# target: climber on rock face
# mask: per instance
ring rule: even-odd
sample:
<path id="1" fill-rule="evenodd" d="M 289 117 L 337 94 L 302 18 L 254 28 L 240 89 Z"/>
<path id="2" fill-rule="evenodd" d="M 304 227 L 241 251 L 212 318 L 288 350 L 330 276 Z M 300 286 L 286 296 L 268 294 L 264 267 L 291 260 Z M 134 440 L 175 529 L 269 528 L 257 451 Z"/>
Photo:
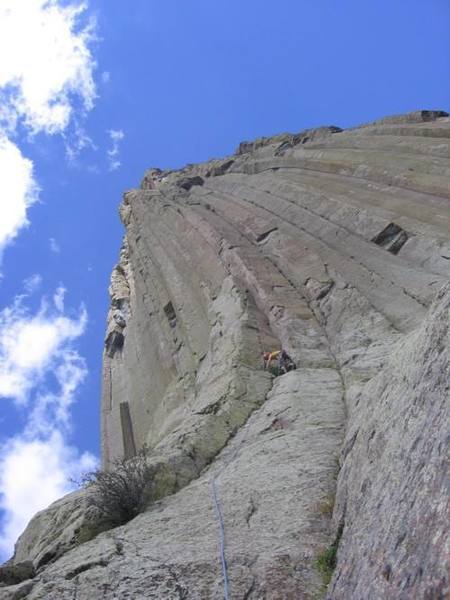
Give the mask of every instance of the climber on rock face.
<path id="1" fill-rule="evenodd" d="M 296 369 L 296 365 L 292 359 L 285 350 L 281 350 L 278 356 L 278 371 L 280 375 Z"/>
<path id="2" fill-rule="evenodd" d="M 280 350 L 276 351 L 268 352 L 263 352 L 262 354 L 264 365 L 264 369 L 267 370 L 269 369 L 273 360 L 278 359 L 279 356 L 281 352 Z"/>
<path id="3" fill-rule="evenodd" d="M 277 364 L 278 374 L 281 375 L 286 373 L 289 371 L 296 369 L 296 365 L 292 359 L 284 349 L 276 351 L 262 353 L 264 364 L 264 369 L 269 370 L 272 364 L 272 361 L 276 360 Z"/>

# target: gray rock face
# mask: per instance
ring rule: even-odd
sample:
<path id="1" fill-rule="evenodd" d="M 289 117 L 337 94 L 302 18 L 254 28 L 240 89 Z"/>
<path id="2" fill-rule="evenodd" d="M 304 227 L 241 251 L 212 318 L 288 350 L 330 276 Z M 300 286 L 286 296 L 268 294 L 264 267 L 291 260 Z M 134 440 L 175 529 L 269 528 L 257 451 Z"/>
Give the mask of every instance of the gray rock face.
<path id="1" fill-rule="evenodd" d="M 35 517 L 17 544 L 12 566 L 30 560 L 37 573 L 30 579 L 0 589 L 0 598 L 61 599 L 219 599 L 225 597 L 220 548 L 224 546 L 230 599 L 339 599 L 446 598 L 450 591 L 448 435 L 450 264 L 450 119 L 442 112 L 421 111 L 345 131 L 332 127 L 244 142 L 234 156 L 175 171 L 148 170 L 139 189 L 126 193 L 120 211 L 126 232 L 119 262 L 112 273 L 104 362 L 102 410 L 102 450 L 105 469 L 119 456 L 132 457 L 145 442 L 151 448 L 157 501 L 131 522 L 84 542 L 94 531 L 85 491 L 67 497 Z M 276 379 L 262 369 L 261 352 L 283 347 L 295 359 L 298 369 Z M 317 558 L 340 535 L 335 573 L 328 590 L 316 565 Z"/>
<path id="2" fill-rule="evenodd" d="M 339 475 L 335 519 L 345 524 L 339 548 L 339 564 L 328 598 L 447 598 L 450 593 L 450 546 L 449 523 L 450 497 L 449 446 L 450 402 L 450 286 L 446 286 L 438 295 L 429 315 L 419 329 L 397 343 L 387 366 L 367 384 L 355 403 L 364 403 L 364 409 L 352 420 L 347 432 L 343 453 L 343 467 Z"/>

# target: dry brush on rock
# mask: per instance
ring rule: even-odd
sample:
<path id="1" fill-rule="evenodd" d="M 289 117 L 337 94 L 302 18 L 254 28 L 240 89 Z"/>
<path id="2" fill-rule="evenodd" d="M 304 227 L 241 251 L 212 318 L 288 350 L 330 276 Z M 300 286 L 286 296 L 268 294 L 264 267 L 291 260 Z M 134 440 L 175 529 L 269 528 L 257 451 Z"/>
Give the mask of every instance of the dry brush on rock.
<path id="1" fill-rule="evenodd" d="M 125 524 L 147 508 L 152 499 L 153 490 L 154 468 L 149 462 L 149 449 L 144 445 L 135 456 L 130 458 L 116 458 L 108 469 L 98 469 L 84 475 L 82 485 L 88 491 L 90 505 L 95 508 L 102 522 L 112 527 Z"/>

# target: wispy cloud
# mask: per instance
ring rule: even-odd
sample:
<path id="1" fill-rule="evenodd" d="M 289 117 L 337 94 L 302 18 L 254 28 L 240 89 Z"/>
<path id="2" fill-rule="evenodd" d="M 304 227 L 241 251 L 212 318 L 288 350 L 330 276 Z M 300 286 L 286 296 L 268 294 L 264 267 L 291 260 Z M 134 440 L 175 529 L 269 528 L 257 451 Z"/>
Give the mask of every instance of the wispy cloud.
<path id="1" fill-rule="evenodd" d="M 29 277 L 23 281 L 23 285 L 25 290 L 28 294 L 31 294 L 37 290 L 41 286 L 42 282 L 42 276 L 39 274 L 34 274 Z"/>
<path id="2" fill-rule="evenodd" d="M 107 153 L 109 165 L 109 170 L 113 171 L 117 169 L 121 166 L 119 147 L 121 142 L 125 136 L 123 130 L 114 130 L 112 129 L 108 131 L 112 144 L 111 148 L 107 150 Z"/>
<path id="3" fill-rule="evenodd" d="M 94 25 L 91 20 L 81 25 L 86 9 L 86 4 L 81 2 L 61 3 L 56 0 L 2 0 L 0 7 L 0 169 L 2 175 L 2 198 L 0 202 L 0 252 L 17 234 L 20 229 L 28 224 L 27 209 L 38 199 L 38 187 L 35 181 L 32 162 L 24 156 L 13 139 L 20 124 L 31 135 L 41 132 L 51 134 L 60 133 L 66 130 L 75 111 L 84 113 L 92 108 L 96 94 L 93 73 L 96 64 L 89 49 L 94 37 Z M 86 145 L 88 138 L 80 128 L 77 145 Z"/>
<path id="4" fill-rule="evenodd" d="M 75 165 L 80 154 L 87 149 L 98 150 L 98 147 L 94 143 L 91 137 L 87 133 L 84 127 L 78 123 L 76 123 L 73 128 L 64 135 L 65 140 L 66 156 L 69 163 Z"/>
<path id="5" fill-rule="evenodd" d="M 54 254 L 59 254 L 61 250 L 60 247 L 58 243 L 54 238 L 50 238 L 49 241 L 50 248 L 51 252 L 56 253 Z"/>
<path id="6" fill-rule="evenodd" d="M 64 312 L 64 298 L 67 291 L 63 286 L 59 286 L 54 294 L 53 299 L 54 304 L 57 310 L 62 313 Z"/>
<path id="7" fill-rule="evenodd" d="M 71 426 L 71 407 L 76 398 L 76 394 L 87 374 L 85 362 L 75 349 L 74 343 L 85 331 L 87 320 L 86 310 L 81 306 L 76 317 L 65 315 L 65 288 L 61 286 L 55 290 L 51 303 L 44 297 L 39 308 L 34 314 L 25 305 L 27 294 L 18 295 L 13 304 L 0 312 L 0 396 L 4 401 L 12 400 L 26 411 L 26 424 L 23 431 L 0 445 L 0 508 L 3 512 L 0 522 L 0 552 L 5 557 L 12 549 L 13 543 L 33 514 L 71 489 L 70 478 L 93 467 L 97 459 L 88 453 L 80 455 L 68 442 Z"/>

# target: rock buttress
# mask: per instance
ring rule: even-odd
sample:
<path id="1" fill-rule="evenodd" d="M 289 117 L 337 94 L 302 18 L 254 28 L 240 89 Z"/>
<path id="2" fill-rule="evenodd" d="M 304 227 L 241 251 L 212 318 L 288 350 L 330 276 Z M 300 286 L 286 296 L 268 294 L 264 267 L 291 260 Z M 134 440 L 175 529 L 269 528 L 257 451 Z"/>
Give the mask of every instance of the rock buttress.
<path id="1" fill-rule="evenodd" d="M 330 127 L 243 143 L 235 155 L 177 171 L 148 170 L 140 189 L 127 192 L 120 211 L 126 232 L 120 260 L 111 277 L 111 302 L 105 346 L 102 415 L 103 464 L 108 469 L 116 457 L 131 456 L 145 443 L 151 448 L 159 500 L 134 520 L 75 548 L 67 532 L 52 532 L 49 520 L 40 515 L 20 539 L 13 562 L 32 560 L 38 571 L 34 579 L 0 591 L 0 598 L 16 597 L 23 587 L 31 600 L 94 597 L 223 599 L 223 585 L 218 552 L 219 529 L 211 494 L 211 480 L 215 478 L 224 525 L 231 598 L 314 599 L 326 593 L 316 559 L 341 532 L 335 576 L 328 590 L 328 598 L 443 598 L 450 593 L 446 576 L 449 554 L 444 535 L 449 516 L 448 465 L 445 461 L 445 413 L 448 408 L 448 280 L 450 273 L 450 120 L 443 112 L 421 111 L 345 131 Z M 284 347 L 299 365 L 297 370 L 274 380 L 261 369 L 260 352 Z M 56 547 L 53 561 L 39 567 L 38 559 Z"/>

